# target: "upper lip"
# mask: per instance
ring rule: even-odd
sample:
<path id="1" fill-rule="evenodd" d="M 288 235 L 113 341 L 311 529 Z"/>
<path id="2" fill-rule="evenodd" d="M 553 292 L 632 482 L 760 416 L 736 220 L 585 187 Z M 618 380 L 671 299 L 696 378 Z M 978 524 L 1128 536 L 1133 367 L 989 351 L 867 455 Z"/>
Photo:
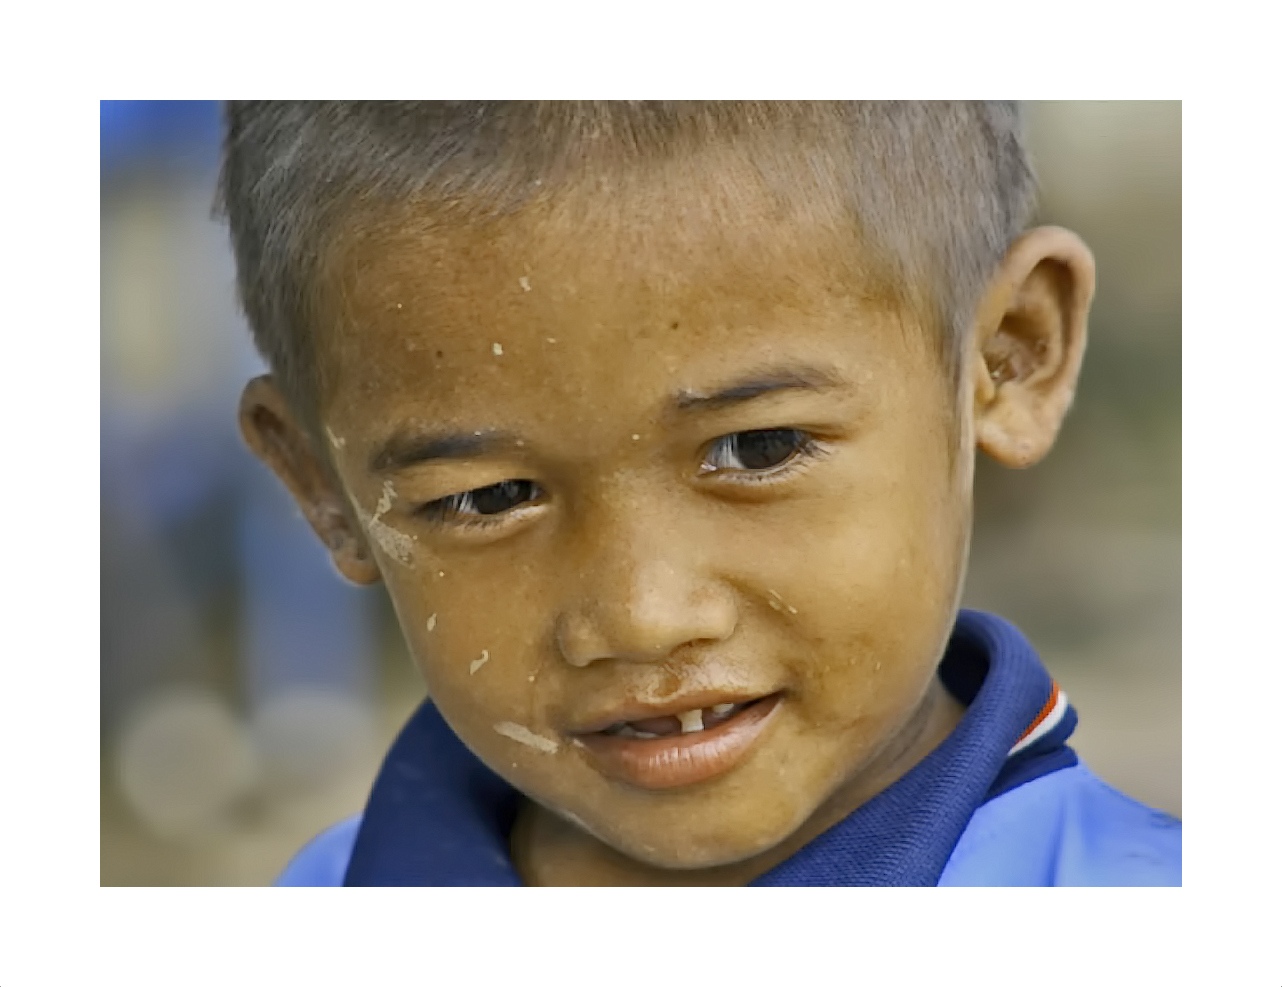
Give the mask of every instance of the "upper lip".
<path id="1" fill-rule="evenodd" d="M 741 704 L 758 700 L 774 693 L 770 691 L 753 692 L 705 690 L 691 693 L 658 703 L 632 701 L 612 707 L 608 711 L 584 720 L 566 732 L 573 734 L 587 734 L 599 732 L 619 723 L 668 716 L 722 704 Z"/>

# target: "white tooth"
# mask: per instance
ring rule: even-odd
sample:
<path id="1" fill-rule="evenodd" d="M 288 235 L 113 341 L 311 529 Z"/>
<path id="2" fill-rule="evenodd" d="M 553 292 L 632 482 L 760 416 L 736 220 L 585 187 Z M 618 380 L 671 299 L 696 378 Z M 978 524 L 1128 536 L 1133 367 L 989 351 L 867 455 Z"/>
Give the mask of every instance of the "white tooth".
<path id="1" fill-rule="evenodd" d="M 716 704 L 711 707 L 712 712 L 716 714 L 721 715 L 729 712 L 733 709 L 735 704 L 731 703 L 724 703 L 720 704 Z"/>
<path id="2" fill-rule="evenodd" d="M 685 734 L 703 730 L 702 712 L 701 708 L 691 711 L 677 714 L 681 724 L 682 733 Z"/>
<path id="3" fill-rule="evenodd" d="M 642 731 L 634 731 L 633 734 L 636 738 L 643 739 L 654 739 L 658 738 L 658 734 Z"/>

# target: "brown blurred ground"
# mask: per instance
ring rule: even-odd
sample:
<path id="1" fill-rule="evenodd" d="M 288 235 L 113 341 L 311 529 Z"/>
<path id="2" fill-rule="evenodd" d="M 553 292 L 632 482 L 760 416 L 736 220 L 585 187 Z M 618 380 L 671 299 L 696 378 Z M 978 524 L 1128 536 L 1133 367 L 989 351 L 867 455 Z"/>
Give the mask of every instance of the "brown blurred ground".
<path id="1" fill-rule="evenodd" d="M 981 461 L 976 483 L 977 519 L 965 604 L 994 611 L 1016 622 L 1032 640 L 1079 710 L 1081 722 L 1073 745 L 1101 776 L 1136 798 L 1178 814 L 1181 808 L 1180 659 L 1180 109 L 1178 103 L 1032 104 L 1032 144 L 1043 186 L 1042 219 L 1078 230 L 1097 253 L 1099 287 L 1082 387 L 1059 444 L 1048 461 L 1027 473 L 1006 472 Z M 105 885 L 236 885 L 269 883 L 293 851 L 327 824 L 360 809 L 383 750 L 423 693 L 384 606 L 385 635 L 377 657 L 380 688 L 377 736 L 347 759 L 344 770 L 322 784 L 285 790 L 261 784 L 207 826 L 164 838 L 150 831 L 129 808 L 119 788 L 112 733 L 103 736 L 101 882 Z M 236 695 L 235 608 L 223 611 L 206 644 L 226 694 Z M 112 277 L 104 255 L 104 282 Z"/>

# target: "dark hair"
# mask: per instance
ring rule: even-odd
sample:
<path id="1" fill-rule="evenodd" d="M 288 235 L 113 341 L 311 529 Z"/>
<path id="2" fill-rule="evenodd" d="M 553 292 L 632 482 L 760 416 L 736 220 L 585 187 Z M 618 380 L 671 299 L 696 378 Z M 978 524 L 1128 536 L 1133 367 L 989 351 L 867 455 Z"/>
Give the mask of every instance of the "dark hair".
<path id="1" fill-rule="evenodd" d="M 463 221 L 512 213 L 536 198 L 555 195 L 596 169 L 633 169 L 706 147 L 743 148 L 769 183 L 790 185 L 793 198 L 817 192 L 839 193 L 865 245 L 881 259 L 901 296 L 919 306 L 936 330 L 943 361 L 955 374 L 958 354 L 983 285 L 1031 216 L 1035 184 L 1024 146 L 1019 104 L 1008 102 L 233 102 L 229 102 L 217 208 L 228 218 L 237 265 L 240 297 L 257 344 L 287 397 L 310 428 L 318 427 L 316 346 L 320 268 L 337 237 L 367 210 L 423 203 Z"/>

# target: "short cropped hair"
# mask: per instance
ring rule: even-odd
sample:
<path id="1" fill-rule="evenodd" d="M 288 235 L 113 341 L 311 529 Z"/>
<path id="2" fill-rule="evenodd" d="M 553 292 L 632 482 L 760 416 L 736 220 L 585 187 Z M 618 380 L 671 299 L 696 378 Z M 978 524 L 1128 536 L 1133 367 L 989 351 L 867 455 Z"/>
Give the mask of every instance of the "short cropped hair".
<path id="1" fill-rule="evenodd" d="M 513 213 L 529 202 L 566 191 L 595 167 L 644 169 L 679 154 L 717 148 L 766 150 L 752 161 L 795 173 L 764 176 L 775 187 L 790 181 L 798 196 L 836 193 L 845 203 L 863 247 L 883 262 L 901 297 L 915 302 L 935 334 L 943 363 L 955 377 L 962 344 L 984 285 L 1032 215 L 1036 186 L 1024 144 L 1020 106 L 1011 102 L 231 102 L 226 105 L 224 151 L 217 206 L 228 220 L 237 266 L 239 295 L 257 344 L 288 400 L 314 434 L 319 425 L 316 341 L 322 267 L 338 236 L 370 208 L 423 205 L 452 214 L 455 222 Z"/>

